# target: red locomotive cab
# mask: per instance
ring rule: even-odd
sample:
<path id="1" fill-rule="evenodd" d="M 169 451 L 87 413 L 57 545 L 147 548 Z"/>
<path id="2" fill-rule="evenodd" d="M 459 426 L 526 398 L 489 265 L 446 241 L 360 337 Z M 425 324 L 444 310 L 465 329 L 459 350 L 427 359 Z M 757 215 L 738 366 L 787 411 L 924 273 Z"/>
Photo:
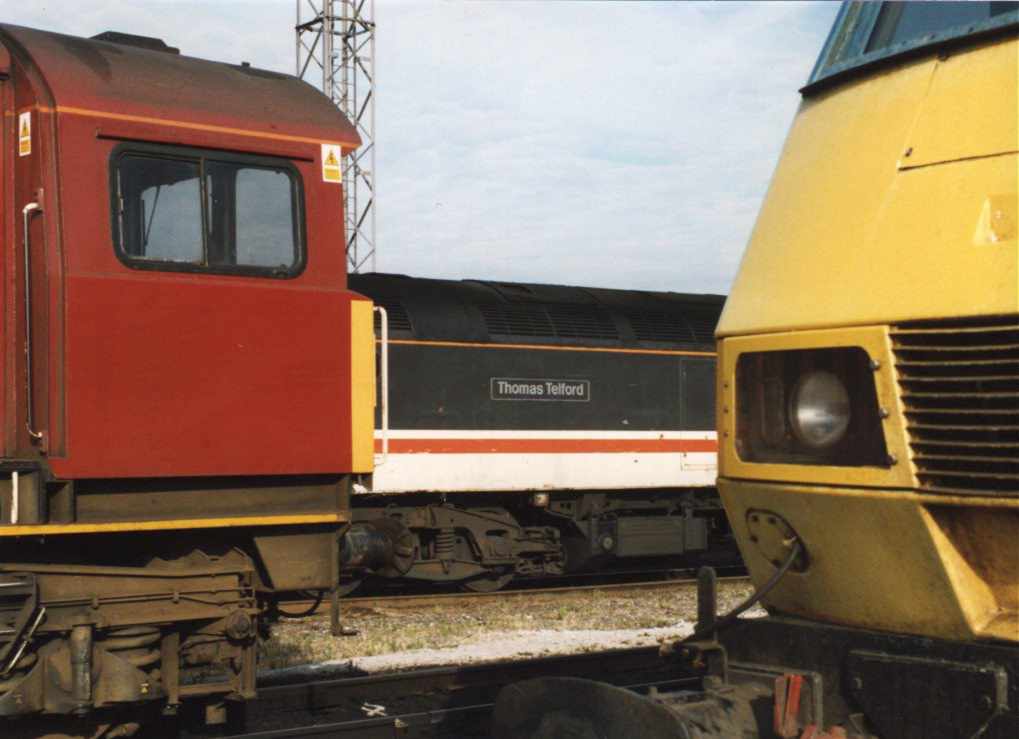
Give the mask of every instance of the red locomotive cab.
<path id="1" fill-rule="evenodd" d="M 116 480 L 330 475 L 370 471 L 371 413 L 353 389 L 371 378 L 370 304 L 346 290 L 340 157 L 360 142 L 352 126 L 325 97 L 294 77 L 186 57 L 155 40 L 111 34 L 88 40 L 4 26 L 1 91 L 5 116 L 3 171 L 4 222 L 2 371 L 3 409 L 0 444 L 9 466 L 33 459 L 58 480 Z M 365 356 L 353 351 L 355 331 Z"/>
<path id="2" fill-rule="evenodd" d="M 184 697 L 253 696 L 257 624 L 285 591 L 332 590 L 336 625 L 342 562 L 366 563 L 385 534 L 361 525 L 348 543 L 349 493 L 355 475 L 372 472 L 374 377 L 372 303 L 347 290 L 340 160 L 360 142 L 354 128 L 322 94 L 291 76 L 186 57 L 157 40 L 112 34 L 84 39 L 0 25 L 0 102 L 3 112 L 0 166 L 3 242 L 0 281 L 0 583 L 5 593 L 0 625 L 0 720 L 162 701 L 173 711 Z M 150 650 L 143 664 L 123 656 L 126 642 Z M 69 684 L 55 685 L 46 674 L 71 675 Z M 70 651 L 85 660 L 73 671 Z"/>

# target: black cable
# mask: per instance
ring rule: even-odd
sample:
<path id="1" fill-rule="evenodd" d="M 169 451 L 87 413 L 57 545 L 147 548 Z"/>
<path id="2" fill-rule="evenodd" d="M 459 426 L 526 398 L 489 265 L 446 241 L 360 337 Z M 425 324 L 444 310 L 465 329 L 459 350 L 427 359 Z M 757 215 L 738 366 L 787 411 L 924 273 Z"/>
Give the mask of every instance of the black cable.
<path id="1" fill-rule="evenodd" d="M 280 616 L 285 618 L 298 619 L 305 618 L 314 614 L 322 602 L 326 591 L 320 590 L 316 593 L 316 598 L 311 606 L 305 611 L 295 614 L 283 610 L 277 602 L 276 609 Z"/>
<path id="2" fill-rule="evenodd" d="M 798 537 L 794 542 L 790 552 L 787 557 L 764 585 L 728 613 L 682 639 L 680 643 L 696 641 L 730 626 L 735 623 L 740 615 L 756 604 L 774 588 L 791 567 L 802 551 L 802 545 Z"/>

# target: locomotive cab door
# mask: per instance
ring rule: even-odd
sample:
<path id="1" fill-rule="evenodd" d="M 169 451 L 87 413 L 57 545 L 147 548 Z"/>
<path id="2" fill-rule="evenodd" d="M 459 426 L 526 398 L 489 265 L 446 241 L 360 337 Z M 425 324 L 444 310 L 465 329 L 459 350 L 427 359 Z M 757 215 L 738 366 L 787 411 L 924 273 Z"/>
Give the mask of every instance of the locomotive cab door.
<path id="1" fill-rule="evenodd" d="M 44 154 L 39 107 L 29 84 L 8 81 L 2 82 L 5 120 L 11 122 L 4 146 L 5 224 L 9 248 L 5 256 L 5 272 L 14 278 L 4 279 L 4 306 L 6 345 L 5 360 L 5 456 L 21 459 L 36 458 L 49 450 L 49 324 L 50 304 L 46 224 L 48 215 L 44 195 L 43 178 Z"/>
<path id="2" fill-rule="evenodd" d="M 40 110 L 31 82 L 20 67 L 13 64 L 10 54 L 0 45 L 0 102 L 4 115 L 0 153 L 0 196 L 3 200 L 2 226 L 6 248 L 0 266 L 0 389 L 0 460 L 7 462 L 0 476 L 0 524 L 40 523 L 45 517 L 45 505 L 39 486 L 38 461 L 50 451 L 50 351 L 51 281 L 43 198 L 46 155 L 40 128 Z"/>
<path id="3" fill-rule="evenodd" d="M 38 428 L 47 411 L 46 384 L 46 279 L 41 194 L 41 159 L 36 102 L 31 87 L 13 64 L 8 52 L 0 46 L 0 100 L 4 115 L 2 157 L 0 164 L 0 195 L 3 199 L 3 225 L 6 247 L 1 268 L 0 293 L 3 321 L 3 345 L 0 354 L 0 375 L 3 387 L 2 400 L 3 422 L 0 426 L 0 456 L 6 459 L 37 457 L 44 446 L 40 437 L 33 437 L 28 430 L 30 424 Z"/>

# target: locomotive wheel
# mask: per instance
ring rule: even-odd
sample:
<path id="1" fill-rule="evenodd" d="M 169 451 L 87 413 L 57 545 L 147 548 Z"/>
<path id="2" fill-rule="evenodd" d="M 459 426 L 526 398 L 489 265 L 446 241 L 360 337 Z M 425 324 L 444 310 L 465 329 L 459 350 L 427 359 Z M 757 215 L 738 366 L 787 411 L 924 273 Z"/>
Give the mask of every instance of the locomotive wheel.
<path id="1" fill-rule="evenodd" d="M 498 591 L 507 585 L 514 578 L 514 572 L 510 571 L 505 573 L 497 572 L 487 575 L 480 576 L 464 582 L 460 584 L 460 588 L 465 591 L 470 592 L 485 593 Z"/>

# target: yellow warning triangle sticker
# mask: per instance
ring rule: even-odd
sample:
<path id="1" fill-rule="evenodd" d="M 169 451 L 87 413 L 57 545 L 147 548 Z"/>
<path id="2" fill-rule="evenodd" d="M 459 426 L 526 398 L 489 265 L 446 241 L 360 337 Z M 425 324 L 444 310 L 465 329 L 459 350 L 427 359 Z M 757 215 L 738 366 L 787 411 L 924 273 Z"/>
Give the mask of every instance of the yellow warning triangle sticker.
<path id="1" fill-rule="evenodd" d="M 19 133 L 18 140 L 18 150 L 19 156 L 27 156 L 31 154 L 32 148 L 31 119 L 31 111 L 26 111 L 19 114 L 17 129 Z"/>
<path id="2" fill-rule="evenodd" d="M 342 168 L 340 162 L 342 155 L 342 150 L 340 145 L 336 144 L 322 144 L 321 150 L 322 154 L 322 176 L 324 182 L 334 183 L 338 184 L 342 183 Z"/>

